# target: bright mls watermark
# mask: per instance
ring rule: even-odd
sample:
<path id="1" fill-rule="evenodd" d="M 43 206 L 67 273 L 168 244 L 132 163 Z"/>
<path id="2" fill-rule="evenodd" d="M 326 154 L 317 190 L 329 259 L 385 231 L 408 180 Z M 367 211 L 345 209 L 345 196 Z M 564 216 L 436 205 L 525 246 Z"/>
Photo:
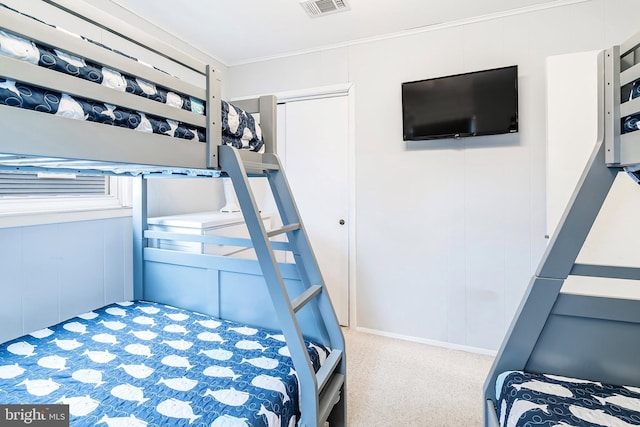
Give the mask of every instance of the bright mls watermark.
<path id="1" fill-rule="evenodd" d="M 39 405 L 22 405 L 18 404 L 0 405 L 0 427 L 26 426 L 55 427 L 69 427 L 69 405 L 63 404 Z"/>

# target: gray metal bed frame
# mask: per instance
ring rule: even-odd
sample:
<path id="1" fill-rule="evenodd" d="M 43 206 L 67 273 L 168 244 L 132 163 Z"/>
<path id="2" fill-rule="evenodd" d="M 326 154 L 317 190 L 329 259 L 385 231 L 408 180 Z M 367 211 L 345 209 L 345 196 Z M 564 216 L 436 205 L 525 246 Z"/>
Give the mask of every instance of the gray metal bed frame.
<path id="1" fill-rule="evenodd" d="M 179 121 L 206 129 L 207 143 L 201 143 L 141 132 L 0 105 L 0 126 L 4 133 L 0 146 L 0 168 L 112 174 L 124 171 L 139 176 L 134 187 L 134 296 L 208 313 L 224 318 L 283 331 L 299 378 L 301 398 L 299 426 L 336 425 L 346 425 L 346 363 L 344 339 L 309 241 L 275 150 L 276 120 L 276 99 L 268 96 L 233 103 L 249 113 L 259 113 L 266 148 L 263 154 L 221 146 L 221 77 L 218 71 L 128 24 L 107 15 L 90 5 L 72 0 L 41 0 L 202 75 L 206 78 L 206 88 L 195 86 L 1 7 L 0 28 L 151 82 L 177 92 L 206 100 L 206 116 L 198 115 L 47 69 L 0 56 L 0 73 L 3 77 Z M 147 221 L 147 179 L 156 172 L 200 170 L 203 176 L 231 176 L 252 239 L 232 239 L 149 231 Z M 254 247 L 258 260 L 252 260 L 184 253 L 151 247 L 148 241 L 159 238 Z M 284 226 L 277 230 L 265 230 L 248 180 L 248 176 L 265 176 L 269 181 Z M 319 372 L 314 373 L 302 335 L 317 339 L 332 350 Z M 293 251 L 296 264 L 278 264 L 273 249 Z M 286 233 L 287 242 L 271 242 L 271 237 Z M 179 290 L 174 284 L 177 277 L 182 278 Z M 78 170 L 78 160 L 82 160 L 83 168 Z"/>
<path id="2" fill-rule="evenodd" d="M 618 46 L 614 46 L 600 54 L 600 71 L 598 100 L 600 132 L 599 139 L 536 273 L 531 280 L 484 385 L 484 426 L 499 426 L 496 408 L 495 386 L 497 376 L 504 371 L 519 370 L 580 378 L 620 385 L 640 386 L 640 366 L 637 355 L 640 351 L 640 302 L 633 300 L 568 294 L 560 292 L 564 282 L 570 276 L 640 280 L 640 268 L 605 265 L 589 265 L 576 263 L 578 255 L 617 175 L 624 167 L 640 163 L 640 132 L 621 134 L 621 119 L 640 110 L 640 97 L 621 104 L 621 87 L 640 79 L 640 33 Z"/>

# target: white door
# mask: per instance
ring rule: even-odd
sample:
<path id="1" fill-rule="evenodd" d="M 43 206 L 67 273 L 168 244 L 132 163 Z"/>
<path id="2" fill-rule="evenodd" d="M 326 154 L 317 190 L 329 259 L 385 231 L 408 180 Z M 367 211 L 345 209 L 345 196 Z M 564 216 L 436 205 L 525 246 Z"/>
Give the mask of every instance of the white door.
<path id="1" fill-rule="evenodd" d="M 341 325 L 348 325 L 349 314 L 349 214 L 349 99 L 344 96 L 287 102 L 278 106 L 278 151 L 284 166 L 293 194 L 339 321 Z"/>

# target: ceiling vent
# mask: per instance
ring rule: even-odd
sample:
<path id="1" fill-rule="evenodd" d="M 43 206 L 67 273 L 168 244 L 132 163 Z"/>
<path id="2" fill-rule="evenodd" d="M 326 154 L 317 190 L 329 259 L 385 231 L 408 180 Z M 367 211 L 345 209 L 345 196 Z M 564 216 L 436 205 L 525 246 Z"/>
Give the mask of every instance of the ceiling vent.
<path id="1" fill-rule="evenodd" d="M 325 15 L 349 10 L 349 6 L 347 5 L 346 0 L 301 0 L 300 3 L 310 17 L 316 17 Z"/>

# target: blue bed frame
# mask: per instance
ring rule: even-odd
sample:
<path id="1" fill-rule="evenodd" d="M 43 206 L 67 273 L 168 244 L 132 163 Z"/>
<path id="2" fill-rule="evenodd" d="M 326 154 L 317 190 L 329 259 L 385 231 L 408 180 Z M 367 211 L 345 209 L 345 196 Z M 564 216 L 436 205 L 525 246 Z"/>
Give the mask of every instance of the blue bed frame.
<path id="1" fill-rule="evenodd" d="M 580 251 L 617 175 L 623 171 L 624 167 L 640 163 L 640 132 L 621 133 L 621 120 L 640 110 L 640 99 L 621 102 L 621 88 L 640 78 L 640 58 L 635 54 L 640 42 L 640 33 L 621 45 L 613 47 L 601 53 L 598 101 L 600 137 L 553 237 L 535 274 L 532 278 L 487 378 L 484 387 L 484 426 L 499 426 L 496 397 L 496 378 L 504 371 L 522 371 L 585 379 L 619 385 L 640 386 L 640 366 L 637 356 L 640 352 L 640 301 L 636 300 L 561 293 L 562 287 L 569 276 L 640 280 L 640 268 L 608 265 L 591 265 L 575 263 Z"/>
<path id="2" fill-rule="evenodd" d="M 150 36 L 134 26 L 109 16 L 91 5 L 70 0 L 41 0 L 47 4 L 155 53 L 202 75 L 206 83 L 203 88 L 193 85 L 5 8 L 0 8 L 0 28 L 18 35 L 141 78 L 179 93 L 206 101 L 206 116 L 199 116 L 124 92 L 119 92 L 51 70 L 0 55 L 0 76 L 68 94 L 124 107 L 206 128 L 206 143 L 182 140 L 178 142 L 169 137 L 0 105 L 0 126 L 5 134 L 0 144 L 0 169 L 137 175 L 134 191 L 133 236 L 133 296 L 202 312 L 247 324 L 283 330 L 300 380 L 301 392 L 301 426 L 323 425 L 326 420 L 337 426 L 346 424 L 346 361 L 344 339 L 278 159 L 274 152 L 276 129 L 276 100 L 271 95 L 241 102 L 239 106 L 249 113 L 259 113 L 265 142 L 265 153 L 256 153 L 221 145 L 221 75 L 219 71 Z M 251 237 L 245 240 L 165 234 L 147 229 L 147 179 L 168 175 L 209 178 L 228 175 L 232 177 Z M 286 234 L 288 242 L 282 244 L 268 240 L 275 234 L 265 230 L 247 180 L 248 175 L 263 175 L 268 177 L 285 226 L 274 233 Z M 148 239 L 160 238 L 186 241 L 199 238 L 201 242 L 255 247 L 258 260 L 186 253 L 150 247 Z M 317 375 L 313 372 L 302 339 L 302 334 L 320 342 L 333 350 Z M 273 255 L 273 249 L 294 251 L 296 264 L 277 264 Z"/>

